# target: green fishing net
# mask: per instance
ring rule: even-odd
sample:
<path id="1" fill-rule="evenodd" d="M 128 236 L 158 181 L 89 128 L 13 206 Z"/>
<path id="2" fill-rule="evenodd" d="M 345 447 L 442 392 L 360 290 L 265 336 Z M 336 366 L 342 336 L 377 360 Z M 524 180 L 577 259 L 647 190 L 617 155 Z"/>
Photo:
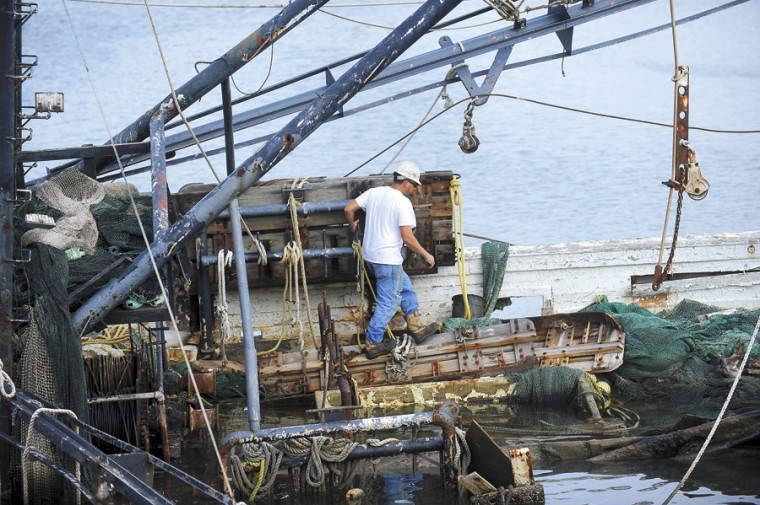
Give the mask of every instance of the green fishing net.
<path id="1" fill-rule="evenodd" d="M 707 416 L 716 415 L 727 397 L 733 380 L 730 364 L 735 367 L 745 352 L 760 315 L 760 311 L 726 311 L 690 300 L 684 300 L 668 313 L 655 314 L 638 306 L 618 303 L 601 303 L 586 307 L 583 311 L 604 311 L 613 315 L 622 325 L 626 334 L 624 362 L 617 370 L 603 376 L 611 381 L 615 397 L 634 399 L 661 398 L 680 405 L 689 406 L 692 412 Z M 743 374 L 733 395 L 731 409 L 757 408 L 760 403 L 760 378 Z M 760 346 L 756 343 L 751 350 L 750 359 L 760 358 Z M 736 349 L 740 352 L 733 359 L 729 359 Z"/>
<path id="2" fill-rule="evenodd" d="M 500 309 L 509 304 L 508 300 L 500 299 L 499 294 L 502 288 L 506 265 L 509 254 L 509 244 L 501 242 L 486 242 L 481 247 L 481 260 L 483 276 L 483 316 L 469 319 L 459 318 L 450 318 L 442 323 L 441 332 L 450 332 L 465 326 L 486 326 L 501 324 L 501 320 L 490 317 L 494 310 Z M 468 296 L 469 301 L 472 296 Z"/>

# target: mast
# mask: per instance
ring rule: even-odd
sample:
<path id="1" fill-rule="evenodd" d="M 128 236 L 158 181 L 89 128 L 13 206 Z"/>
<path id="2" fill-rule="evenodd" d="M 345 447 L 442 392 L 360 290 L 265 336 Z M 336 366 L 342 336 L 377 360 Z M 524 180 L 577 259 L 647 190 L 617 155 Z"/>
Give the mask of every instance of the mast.
<path id="1" fill-rule="evenodd" d="M 15 157 L 15 147 L 17 106 L 15 85 L 16 65 L 16 25 L 15 20 L 16 0 L 0 0 L 0 358 L 5 373 L 12 377 L 12 349 L 13 259 L 13 203 L 16 198 Z M 0 402 L 0 431 L 10 433 L 11 429 L 10 406 L 5 402 Z M 10 458 L 4 456 L 0 461 L 0 483 L 4 486 L 10 485 Z M 10 455 L 10 446 L 0 441 L 0 453 Z M 0 497 L 4 489 L 0 488 Z"/>

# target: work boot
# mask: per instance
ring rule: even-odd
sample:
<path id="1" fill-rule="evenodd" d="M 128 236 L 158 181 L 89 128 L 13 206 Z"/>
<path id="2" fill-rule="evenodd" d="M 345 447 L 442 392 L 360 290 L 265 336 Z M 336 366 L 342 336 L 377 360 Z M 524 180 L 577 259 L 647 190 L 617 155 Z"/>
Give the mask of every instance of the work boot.
<path id="1" fill-rule="evenodd" d="M 408 331 L 418 345 L 421 344 L 430 336 L 439 332 L 438 323 L 434 322 L 425 326 L 417 310 L 406 316 L 407 326 Z"/>
<path id="2" fill-rule="evenodd" d="M 374 345 L 366 344 L 364 351 L 368 359 L 371 360 L 375 359 L 381 356 L 392 352 L 396 345 L 396 341 L 392 339 L 386 338 L 379 343 Z"/>

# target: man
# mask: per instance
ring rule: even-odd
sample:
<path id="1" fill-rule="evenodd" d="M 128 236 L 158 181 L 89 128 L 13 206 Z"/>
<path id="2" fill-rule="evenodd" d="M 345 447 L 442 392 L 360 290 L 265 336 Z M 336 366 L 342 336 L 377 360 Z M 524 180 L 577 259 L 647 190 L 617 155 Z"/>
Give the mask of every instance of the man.
<path id="1" fill-rule="evenodd" d="M 418 344 L 437 331 L 437 324 L 423 325 L 418 312 L 419 302 L 408 276 L 402 268 L 401 246 L 405 243 L 411 251 L 422 256 L 430 269 L 435 265 L 435 258 L 421 246 L 412 231 L 416 224 L 416 217 L 409 198 L 420 184 L 420 170 L 416 163 L 404 160 L 395 168 L 393 183 L 389 186 L 371 188 L 345 206 L 344 212 L 352 233 L 356 231 L 359 223 L 355 219 L 356 212 L 363 209 L 366 213 L 362 251 L 366 266 L 375 276 L 377 283 L 377 297 L 376 308 L 369 323 L 366 336 L 367 343 L 366 354 L 370 360 L 394 350 L 395 342 L 390 339 L 383 340 L 387 325 L 400 306 L 407 322 L 407 329 Z"/>

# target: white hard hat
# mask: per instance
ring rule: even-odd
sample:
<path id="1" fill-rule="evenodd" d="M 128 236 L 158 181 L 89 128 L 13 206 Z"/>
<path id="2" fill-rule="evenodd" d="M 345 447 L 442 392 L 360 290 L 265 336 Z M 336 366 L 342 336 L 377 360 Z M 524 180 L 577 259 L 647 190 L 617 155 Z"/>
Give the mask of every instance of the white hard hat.
<path id="1" fill-rule="evenodd" d="M 406 160 L 399 163 L 399 165 L 395 168 L 394 172 L 400 176 L 410 180 L 416 184 L 416 185 L 420 185 L 420 168 L 415 162 Z"/>

